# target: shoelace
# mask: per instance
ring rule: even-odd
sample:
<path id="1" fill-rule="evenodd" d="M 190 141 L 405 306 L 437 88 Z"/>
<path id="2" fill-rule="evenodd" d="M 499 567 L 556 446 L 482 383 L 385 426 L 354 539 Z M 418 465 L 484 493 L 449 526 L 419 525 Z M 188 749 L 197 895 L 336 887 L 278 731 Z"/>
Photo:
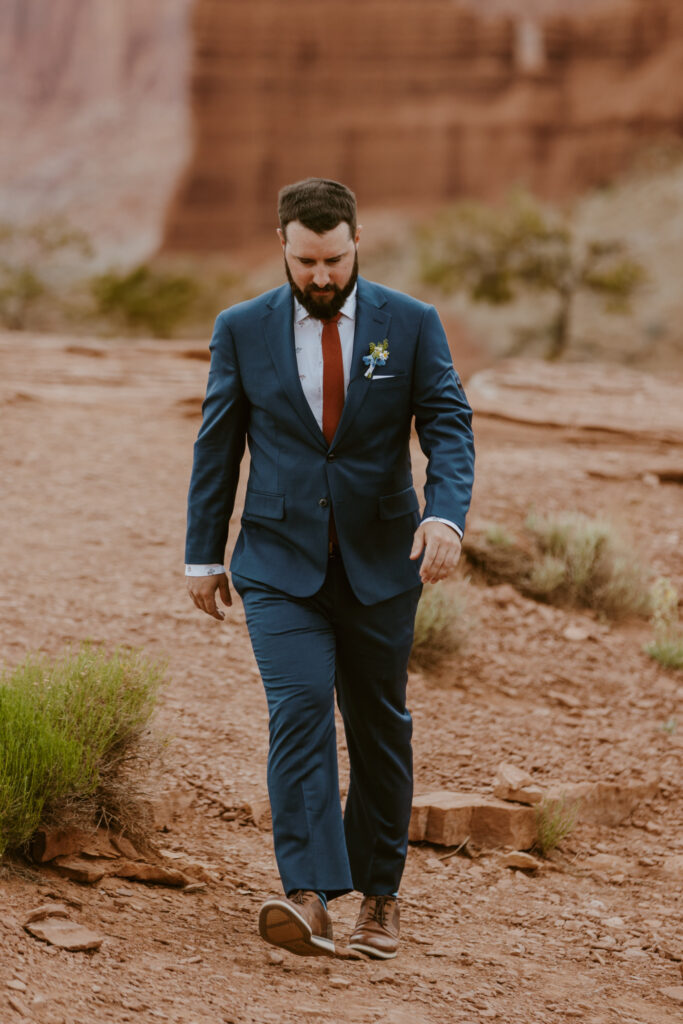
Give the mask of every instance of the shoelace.
<path id="1" fill-rule="evenodd" d="M 380 926 L 385 927 L 386 921 L 387 905 L 394 900 L 394 896 L 386 895 L 374 897 L 375 903 L 371 916 Z"/>
<path id="2" fill-rule="evenodd" d="M 298 904 L 303 905 L 306 901 L 307 891 L 303 890 L 297 890 L 289 896 L 290 901 Z"/>

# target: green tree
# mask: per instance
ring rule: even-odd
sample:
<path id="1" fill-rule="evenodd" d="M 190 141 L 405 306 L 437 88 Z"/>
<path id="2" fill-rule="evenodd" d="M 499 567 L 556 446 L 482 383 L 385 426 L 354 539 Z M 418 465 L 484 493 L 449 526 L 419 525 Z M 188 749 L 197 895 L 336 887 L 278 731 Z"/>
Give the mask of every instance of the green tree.
<path id="1" fill-rule="evenodd" d="M 569 339 L 573 303 L 579 292 L 590 292 L 602 299 L 608 312 L 628 312 L 630 299 L 646 278 L 644 267 L 628 255 L 626 243 L 620 240 L 591 240 L 581 243 L 574 235 L 570 223 L 557 212 L 547 210 L 526 193 L 516 192 L 500 208 L 474 202 L 459 203 L 421 231 L 421 275 L 424 282 L 436 286 L 446 293 L 465 291 L 473 301 L 501 305 L 513 302 L 525 291 L 552 293 L 556 299 L 556 311 L 551 321 L 537 331 L 548 338 L 547 359 L 557 359 L 566 351 Z"/>

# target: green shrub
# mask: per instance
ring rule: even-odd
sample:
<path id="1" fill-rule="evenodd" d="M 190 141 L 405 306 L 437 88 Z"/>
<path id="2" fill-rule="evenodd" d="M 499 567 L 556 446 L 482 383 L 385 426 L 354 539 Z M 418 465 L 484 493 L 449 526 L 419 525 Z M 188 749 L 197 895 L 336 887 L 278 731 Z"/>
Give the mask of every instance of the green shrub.
<path id="1" fill-rule="evenodd" d="M 683 631 L 680 627 L 678 613 L 678 594 L 676 588 L 669 579 L 662 577 L 657 580 L 652 588 L 652 622 L 655 639 L 645 647 L 646 652 L 654 659 L 666 667 L 683 670 Z"/>
<path id="2" fill-rule="evenodd" d="M 61 806 L 81 800 L 89 801 L 106 792 L 145 731 L 153 711 L 162 676 L 162 668 L 139 654 L 117 651 L 109 657 L 99 648 L 88 646 L 51 662 L 43 658 L 31 658 L 0 678 L 0 854 L 26 844 L 41 823 L 58 816 Z M 108 811 L 100 801 L 100 811 Z"/>
<path id="3" fill-rule="evenodd" d="M 490 583 L 509 582 L 527 596 L 559 605 L 591 608 L 610 619 L 649 611 L 650 603 L 645 570 L 634 555 L 631 547 L 622 541 L 610 523 L 574 512 L 561 515 L 529 516 L 525 523 L 525 536 L 520 540 L 494 524 L 489 524 L 480 536 L 468 534 L 464 543 L 464 552 L 470 563 L 481 569 Z"/>
<path id="4" fill-rule="evenodd" d="M 466 645 L 472 626 L 472 618 L 468 610 L 468 581 L 464 579 L 452 582 L 442 582 L 433 585 L 425 584 L 417 611 L 411 659 L 413 663 L 426 667 L 432 666 L 445 657 L 462 651 Z"/>
<path id="5" fill-rule="evenodd" d="M 612 619 L 649 610 L 649 600 L 643 568 L 634 557 L 631 548 L 622 542 L 609 522 L 574 513 L 558 516 L 529 516 L 525 525 L 537 545 L 541 558 L 535 563 L 528 585 L 537 596 L 567 604 L 590 607 Z"/>
<path id="6" fill-rule="evenodd" d="M 144 264 L 131 271 L 123 274 L 111 271 L 94 278 L 91 287 L 98 313 L 117 322 L 125 329 L 150 331 L 155 337 L 170 337 L 181 323 L 188 317 L 199 298 L 200 290 L 196 281 L 189 276 L 152 269 Z"/>
<path id="7" fill-rule="evenodd" d="M 535 809 L 537 833 L 536 847 L 542 855 L 546 855 L 549 851 L 553 849 L 567 836 L 573 831 L 577 823 L 580 809 L 580 800 L 570 802 L 563 792 L 559 798 L 546 797 Z"/>

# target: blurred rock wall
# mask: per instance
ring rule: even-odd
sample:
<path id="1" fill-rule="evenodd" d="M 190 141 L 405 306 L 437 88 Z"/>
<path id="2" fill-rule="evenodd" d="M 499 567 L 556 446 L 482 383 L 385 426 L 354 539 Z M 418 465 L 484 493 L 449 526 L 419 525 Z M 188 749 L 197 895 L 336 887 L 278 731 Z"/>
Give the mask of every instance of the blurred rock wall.
<path id="1" fill-rule="evenodd" d="M 317 0 L 196 0 L 192 21 L 193 43 L 191 98 L 194 150 L 167 216 L 164 245 L 169 250 L 226 250 L 275 225 L 275 193 L 282 184 L 313 174 L 338 178 L 356 188 L 364 207 L 440 201 L 464 195 L 491 197 L 514 182 L 522 182 L 541 194 L 558 197 L 610 180 L 644 142 L 683 132 L 683 5 L 680 0 L 479 0 Z"/>
<path id="2" fill-rule="evenodd" d="M 166 207 L 191 154 L 191 128 L 187 101 L 191 51 L 189 13 L 193 0 L 0 0 L 0 217 L 15 221 L 30 221 L 57 213 L 93 235 L 100 263 L 138 259 L 159 247 Z"/>

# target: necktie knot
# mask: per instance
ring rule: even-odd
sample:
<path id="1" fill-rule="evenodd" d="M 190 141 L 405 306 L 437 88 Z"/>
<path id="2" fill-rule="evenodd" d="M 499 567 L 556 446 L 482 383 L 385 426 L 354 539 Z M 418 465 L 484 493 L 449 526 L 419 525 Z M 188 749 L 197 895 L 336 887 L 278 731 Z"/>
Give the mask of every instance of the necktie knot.
<path id="1" fill-rule="evenodd" d="M 341 312 L 339 312 L 333 316 L 327 319 L 322 320 L 323 325 L 337 324 L 341 317 Z"/>

